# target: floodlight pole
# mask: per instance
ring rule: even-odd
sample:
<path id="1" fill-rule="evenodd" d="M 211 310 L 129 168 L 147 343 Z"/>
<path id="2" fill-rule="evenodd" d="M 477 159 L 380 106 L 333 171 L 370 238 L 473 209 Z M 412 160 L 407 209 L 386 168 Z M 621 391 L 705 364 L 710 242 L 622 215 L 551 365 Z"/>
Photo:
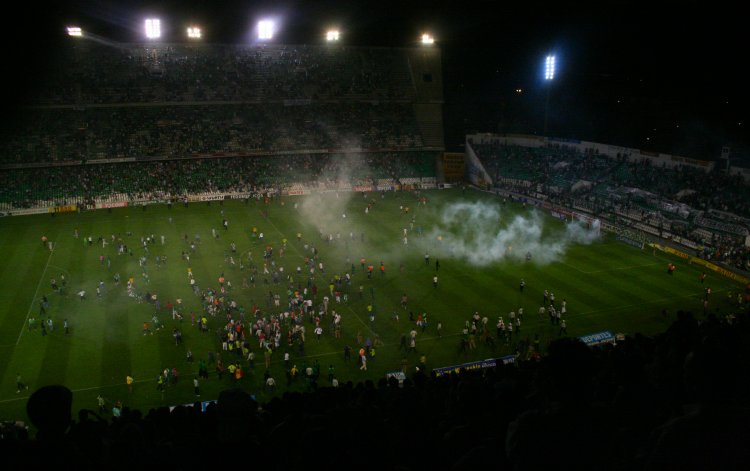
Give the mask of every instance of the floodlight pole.
<path id="1" fill-rule="evenodd" d="M 543 130 L 543 134 L 546 138 L 548 129 L 548 114 L 549 108 L 550 90 L 554 79 L 555 71 L 555 55 L 548 55 L 545 61 L 545 82 L 547 82 L 545 105 L 544 125 Z"/>
<path id="2" fill-rule="evenodd" d="M 544 119 L 543 136 L 547 138 L 548 122 L 548 116 L 549 102 L 550 96 L 551 80 L 548 80 L 547 88 L 546 91 L 545 110 Z"/>

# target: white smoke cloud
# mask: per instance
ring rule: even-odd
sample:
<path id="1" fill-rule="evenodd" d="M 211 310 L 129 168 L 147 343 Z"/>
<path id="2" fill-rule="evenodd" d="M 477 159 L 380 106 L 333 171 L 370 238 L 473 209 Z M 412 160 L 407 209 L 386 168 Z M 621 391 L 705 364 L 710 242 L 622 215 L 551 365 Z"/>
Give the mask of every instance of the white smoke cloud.
<path id="1" fill-rule="evenodd" d="M 353 229 L 351 221 L 351 214 L 346 213 L 359 205 L 350 205 L 350 201 L 357 198 L 362 199 L 359 193 L 347 191 L 332 193 L 314 193 L 303 199 L 300 204 L 300 214 L 303 221 L 315 227 L 326 235 L 339 233 L 343 236 Z M 351 183 L 355 180 L 357 175 L 367 175 L 367 164 L 361 156 L 354 154 L 332 158 L 322 173 L 321 179 L 314 185 L 319 188 L 332 186 L 336 187 L 340 184 Z M 366 204 L 363 202 L 360 206 L 363 212 Z"/>
<path id="2" fill-rule="evenodd" d="M 442 258 L 458 258 L 477 266 L 484 266 L 507 258 L 520 260 L 525 258 L 527 253 L 531 253 L 532 261 L 539 264 L 546 264 L 559 260 L 572 243 L 591 244 L 598 236 L 598 226 L 590 229 L 578 222 L 567 222 L 564 230 L 553 227 L 545 227 L 545 217 L 535 209 L 526 215 L 519 214 L 505 215 L 498 204 L 482 202 L 456 202 L 448 205 L 441 211 L 438 222 L 427 236 L 433 240 L 439 240 L 436 244 L 436 255 Z"/>

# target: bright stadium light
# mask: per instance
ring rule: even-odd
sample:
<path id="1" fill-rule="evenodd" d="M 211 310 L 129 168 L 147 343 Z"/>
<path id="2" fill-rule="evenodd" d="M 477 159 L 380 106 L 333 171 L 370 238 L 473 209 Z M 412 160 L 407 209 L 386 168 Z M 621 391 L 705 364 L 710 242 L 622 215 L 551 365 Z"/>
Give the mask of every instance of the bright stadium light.
<path id="1" fill-rule="evenodd" d="M 193 39 L 200 39 L 201 37 L 201 31 L 200 27 L 192 26 L 187 28 L 187 32 L 188 38 Z"/>
<path id="2" fill-rule="evenodd" d="M 274 22 L 270 20 L 262 20 L 258 22 L 258 39 L 263 40 L 269 40 L 273 38 L 274 32 Z"/>
<path id="3" fill-rule="evenodd" d="M 545 80 L 553 80 L 555 73 L 555 55 L 550 55 L 546 57 L 545 66 Z"/>
<path id="4" fill-rule="evenodd" d="M 334 41 L 338 41 L 340 37 L 340 34 L 338 30 L 329 30 L 326 35 L 326 39 L 330 42 Z"/>
<path id="5" fill-rule="evenodd" d="M 69 36 L 77 37 L 81 37 L 83 34 L 82 30 L 80 27 L 70 26 L 71 27 L 67 27 L 67 32 Z"/>
<path id="6" fill-rule="evenodd" d="M 434 44 L 434 39 L 430 34 L 424 33 L 421 37 L 421 43 L 424 45 L 430 45 Z"/>
<path id="7" fill-rule="evenodd" d="M 158 19 L 145 19 L 145 33 L 147 38 L 152 39 L 156 39 L 160 37 L 161 33 L 160 20 Z"/>

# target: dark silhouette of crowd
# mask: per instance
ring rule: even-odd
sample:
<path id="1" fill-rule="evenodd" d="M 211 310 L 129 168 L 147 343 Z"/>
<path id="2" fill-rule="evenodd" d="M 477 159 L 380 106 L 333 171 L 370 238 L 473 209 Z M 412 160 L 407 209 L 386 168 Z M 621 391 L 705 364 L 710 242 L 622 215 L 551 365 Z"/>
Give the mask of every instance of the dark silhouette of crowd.
<path id="1" fill-rule="evenodd" d="M 600 347 L 588 347 L 572 337 L 551 342 L 542 356 L 512 364 L 438 377 L 410 371 L 401 387 L 395 378 L 320 388 L 309 393 L 289 392 L 260 405 L 245 391 L 226 390 L 203 413 L 199 407 L 154 408 L 144 412 L 123 407 L 119 418 L 108 418 L 86 409 L 71 417 L 72 392 L 63 386 L 46 386 L 32 393 L 26 407 L 35 433 L 19 425 L 4 424 L 0 444 L 4 463 L 28 467 L 132 469 L 139 466 L 193 469 L 233 462 L 271 469 L 328 468 L 355 467 L 359 469 L 464 469 L 482 467 L 522 470 L 552 467 L 559 469 L 745 469 L 750 460 L 750 369 L 750 321 L 746 312 L 720 318 L 713 314 L 699 319 L 681 311 L 666 332 L 650 337 L 637 334 Z"/>

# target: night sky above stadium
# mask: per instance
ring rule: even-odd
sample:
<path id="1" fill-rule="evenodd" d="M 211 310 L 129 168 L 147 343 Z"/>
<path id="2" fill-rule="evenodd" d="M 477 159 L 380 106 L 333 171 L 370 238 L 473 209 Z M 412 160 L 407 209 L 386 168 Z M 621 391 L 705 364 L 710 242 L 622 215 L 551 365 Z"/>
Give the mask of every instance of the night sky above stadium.
<path id="1" fill-rule="evenodd" d="M 59 42 L 71 40 L 64 35 L 65 25 L 76 24 L 99 35 L 119 41 L 141 41 L 144 17 L 157 14 L 168 29 L 164 41 L 185 41 L 184 30 L 190 21 L 202 25 L 206 42 L 247 43 L 256 21 L 264 15 L 278 15 L 284 20 L 274 42 L 293 44 L 319 44 L 328 24 L 340 25 L 343 44 L 417 47 L 419 34 L 430 31 L 442 51 L 445 103 L 446 148 L 457 149 L 468 132 L 519 132 L 540 134 L 547 84 L 543 80 L 543 60 L 548 51 L 556 54 L 559 72 L 550 89 L 549 135 L 617 144 L 708 159 L 717 158 L 721 145 L 747 146 L 748 112 L 744 81 L 746 36 L 740 23 L 743 17 L 735 6 L 720 8 L 714 3 L 691 1 L 602 1 L 595 4 L 578 2 L 504 1 L 294 1 L 262 2 L 177 0 L 155 1 L 79 0 L 40 8 L 30 2 L 21 8 L 18 33 L 30 39 L 10 51 L 10 58 L 25 72 L 11 78 L 16 82 L 5 88 L 6 102 L 23 101 L 24 92 L 33 93 L 34 76 L 45 74 L 44 63 Z"/>

